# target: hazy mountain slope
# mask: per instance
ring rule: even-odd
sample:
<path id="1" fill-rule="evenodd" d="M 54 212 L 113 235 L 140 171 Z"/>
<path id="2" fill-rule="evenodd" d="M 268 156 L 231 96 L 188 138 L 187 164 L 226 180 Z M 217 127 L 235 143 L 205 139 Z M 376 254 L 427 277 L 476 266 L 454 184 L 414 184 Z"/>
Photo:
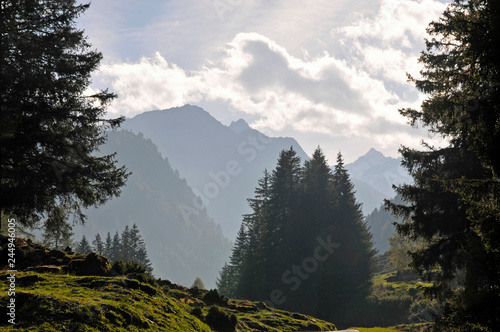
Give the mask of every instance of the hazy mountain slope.
<path id="1" fill-rule="evenodd" d="M 196 277 L 201 277 L 207 286 L 213 286 L 219 271 L 229 254 L 230 243 L 223 235 L 220 227 L 213 222 L 204 209 L 193 211 L 186 207 L 192 205 L 195 198 L 194 194 L 185 181 L 180 179 L 177 172 L 173 171 L 167 159 L 162 158 L 152 142 L 127 131 L 109 132 L 108 142 L 100 149 L 105 155 L 116 151 L 118 163 L 126 165 L 131 174 L 119 198 L 114 199 L 98 209 L 87 210 L 88 220 L 86 227 L 75 228 L 75 237 L 79 240 L 84 233 L 90 242 L 99 232 L 104 238 L 109 230 L 113 236 L 115 231 L 121 232 L 126 225 L 137 224 L 142 235 L 146 242 L 148 254 L 153 264 L 154 274 L 158 277 L 166 278 L 180 284 L 190 285 Z"/>
<path id="2" fill-rule="evenodd" d="M 355 186 L 357 200 L 363 203 L 363 211 L 365 215 L 371 212 L 381 204 L 384 198 L 393 198 L 396 194 L 392 188 L 392 185 L 399 185 L 405 183 L 411 183 L 412 179 L 406 171 L 401 165 L 401 158 L 396 159 L 390 157 L 386 157 L 380 152 L 372 148 L 365 154 L 352 163 L 345 165 Z"/>
<path id="3" fill-rule="evenodd" d="M 390 247 L 388 239 L 394 235 L 395 229 L 394 222 L 401 222 L 401 220 L 393 216 L 390 211 L 385 210 L 383 203 L 378 208 L 374 209 L 371 213 L 366 216 L 366 222 L 369 227 L 373 237 L 374 246 L 379 252 L 381 254 L 385 253 Z M 395 196 L 391 201 L 398 204 L 402 204 L 403 202 L 400 196 Z"/>
<path id="4" fill-rule="evenodd" d="M 222 228 L 227 237 L 234 238 L 241 222 L 241 215 L 250 211 L 247 205 L 247 198 L 253 197 L 253 191 L 264 170 L 274 169 L 280 151 L 292 146 L 303 160 L 308 157 L 297 142 L 292 138 L 269 138 L 248 126 L 242 119 L 226 127 L 201 108 L 188 105 L 182 107 L 167 110 L 146 112 L 126 120 L 122 127 L 129 129 L 136 133 L 143 133 L 145 137 L 151 138 L 163 156 L 167 156 L 173 168 L 179 171 L 181 177 L 185 178 L 196 194 L 201 198 L 209 213 Z M 196 210 L 201 206 L 197 203 L 189 206 Z"/>

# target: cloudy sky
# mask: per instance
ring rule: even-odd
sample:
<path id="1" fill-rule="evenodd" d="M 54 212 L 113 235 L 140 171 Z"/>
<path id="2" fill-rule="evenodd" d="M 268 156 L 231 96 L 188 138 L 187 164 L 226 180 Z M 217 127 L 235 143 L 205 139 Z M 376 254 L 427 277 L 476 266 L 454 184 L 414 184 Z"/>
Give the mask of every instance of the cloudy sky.
<path id="1" fill-rule="evenodd" d="M 418 107 L 424 98 L 407 80 L 406 72 L 418 77 L 420 66 L 416 60 L 424 47 L 425 29 L 430 21 L 437 20 L 449 1 L 439 0 L 313 0 L 308 2 L 293 0 L 95 0 L 78 23 L 85 30 L 89 40 L 104 56 L 100 70 L 94 74 L 92 89 L 109 88 L 119 95 L 108 110 L 110 114 L 130 117 L 148 110 L 169 108 L 190 104 L 201 106 L 225 125 L 242 117 L 254 128 L 273 136 L 293 136 L 309 154 L 320 144 L 332 164 L 338 151 L 342 151 L 346 161 L 351 162 L 373 147 L 387 155 L 396 157 L 400 144 L 416 147 L 422 139 L 429 139 L 425 129 L 411 129 L 397 111 L 403 107 Z"/>

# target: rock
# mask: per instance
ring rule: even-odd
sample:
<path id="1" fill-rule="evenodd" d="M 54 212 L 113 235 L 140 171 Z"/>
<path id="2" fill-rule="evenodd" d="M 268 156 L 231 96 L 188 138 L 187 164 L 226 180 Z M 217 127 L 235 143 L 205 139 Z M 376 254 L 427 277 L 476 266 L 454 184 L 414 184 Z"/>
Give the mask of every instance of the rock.
<path id="1" fill-rule="evenodd" d="M 74 274 L 83 276 L 86 275 L 105 276 L 110 274 L 111 268 L 109 261 L 106 257 L 101 256 L 94 253 L 90 253 L 83 259 L 75 259 L 70 262 L 68 266 L 69 272 Z"/>

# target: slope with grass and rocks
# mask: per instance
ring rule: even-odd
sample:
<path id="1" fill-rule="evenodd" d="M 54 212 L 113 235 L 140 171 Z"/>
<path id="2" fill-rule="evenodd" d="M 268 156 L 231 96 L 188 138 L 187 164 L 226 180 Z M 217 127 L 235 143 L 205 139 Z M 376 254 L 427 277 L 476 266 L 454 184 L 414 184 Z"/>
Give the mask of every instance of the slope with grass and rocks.
<path id="1" fill-rule="evenodd" d="M 28 240 L 16 239 L 16 244 L 15 303 L 15 326 L 2 319 L 0 326 L 0 330 L 14 331 L 329 331 L 336 330 L 334 324 L 319 320 L 309 316 L 273 309 L 262 303 L 227 298 L 218 294 L 215 290 L 208 291 L 195 288 L 188 289 L 165 280 L 155 279 L 136 266 L 115 264 L 111 266 L 106 258 L 93 253 L 86 255 L 75 254 L 68 248 L 64 251 L 50 250 Z M 11 298 L 5 290 L 9 288 L 7 266 L 3 266 L 0 272 L 0 280 L 4 291 L 0 295 L 0 305 L 5 309 Z M 0 257 L 3 264 L 7 262 L 7 238 L 1 236 L 0 241 L 1 246 Z"/>

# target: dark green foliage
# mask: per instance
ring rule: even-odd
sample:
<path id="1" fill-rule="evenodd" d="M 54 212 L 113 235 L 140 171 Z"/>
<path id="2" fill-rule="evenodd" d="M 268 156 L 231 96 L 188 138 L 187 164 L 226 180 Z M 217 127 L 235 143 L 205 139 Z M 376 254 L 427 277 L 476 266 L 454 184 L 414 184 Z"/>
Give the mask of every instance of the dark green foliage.
<path id="1" fill-rule="evenodd" d="M 90 244 L 86 238 L 85 235 L 83 235 L 81 240 L 78 244 L 75 252 L 85 255 L 91 252 L 92 250 Z"/>
<path id="2" fill-rule="evenodd" d="M 377 250 L 379 254 L 384 254 L 389 248 L 389 238 L 394 235 L 395 231 L 394 223 L 402 222 L 397 218 L 386 208 L 383 202 L 380 207 L 375 209 L 369 214 L 366 216 L 365 220 L 372 234 L 373 238 L 374 246 Z M 403 202 L 400 196 L 396 195 L 391 201 L 397 204 L 402 204 Z"/>
<path id="3" fill-rule="evenodd" d="M 191 314 L 201 320 L 203 319 L 203 314 L 202 310 L 198 307 L 196 307 L 191 310 Z"/>
<path id="4" fill-rule="evenodd" d="M 73 245 L 71 237 L 73 236 L 72 227 L 66 220 L 67 219 L 67 215 L 66 211 L 59 207 L 58 207 L 51 210 L 47 219 L 44 224 L 44 231 L 42 235 L 42 243 L 46 246 L 51 248 L 60 250 Z"/>
<path id="5" fill-rule="evenodd" d="M 104 244 L 102 241 L 100 234 L 97 234 L 95 238 L 92 243 L 93 245 L 93 251 L 100 255 L 104 255 L 105 253 L 105 249 Z"/>
<path id="6" fill-rule="evenodd" d="M 302 312 L 342 324 L 346 323 L 341 314 L 351 303 L 362 301 L 368 293 L 373 269 L 373 251 L 370 235 L 364 222 L 359 205 L 354 198 L 353 186 L 344 167 L 340 153 L 335 171 L 331 171 L 321 150 L 317 148 L 312 159 L 305 162 L 304 167 L 300 167 L 300 160 L 293 149 L 281 151 L 276 168 L 270 176 L 266 170 L 255 191 L 256 197 L 248 201 L 254 213 L 245 215 L 228 264 L 223 267 L 217 285 L 222 294 L 261 301 L 288 310 Z"/>
<path id="7" fill-rule="evenodd" d="M 443 322 L 452 327 L 483 325 L 495 330 L 500 330 L 500 207 L 500 157 L 500 98 L 500 47 L 500 5 L 499 1 L 477 0 L 456 0 L 443 14 L 439 21 L 430 23 L 428 30 L 432 37 L 427 43 L 427 50 L 422 53 L 420 60 L 425 66 L 420 80 L 412 79 L 418 89 L 430 96 L 422 103 L 421 110 L 405 109 L 400 111 L 414 125 L 420 122 L 431 131 L 447 138 L 450 146 L 438 149 L 427 146 L 426 152 L 402 148 L 403 164 L 414 178 L 414 184 L 399 187 L 398 192 L 407 204 L 387 204 L 395 213 L 406 221 L 397 227 L 399 233 L 411 239 L 420 239 L 424 241 L 424 248 L 412 252 L 412 266 L 435 284 L 428 292 L 437 298 L 444 306 Z"/>
<path id="8" fill-rule="evenodd" d="M 116 274 L 120 275 L 124 275 L 126 274 L 126 270 L 125 265 L 122 260 L 118 259 L 112 262 L 112 269 Z"/>
<path id="9" fill-rule="evenodd" d="M 227 303 L 227 298 L 226 298 L 222 295 L 215 289 L 207 291 L 203 297 L 203 301 L 207 303 L 214 304 L 222 304 Z"/>
<path id="10" fill-rule="evenodd" d="M 104 276 L 110 274 L 111 266 L 107 258 L 93 253 L 89 253 L 82 259 L 76 259 L 72 260 L 68 265 L 69 272 L 78 275 L 85 275 Z"/>
<path id="11" fill-rule="evenodd" d="M 153 270 L 151 266 L 152 265 L 148 257 L 144 240 L 143 239 L 136 224 L 134 223 L 131 229 L 126 225 L 121 237 L 120 237 L 117 231 L 112 240 L 109 231 L 105 243 L 102 242 L 100 234 L 96 234 L 96 240 L 94 240 L 94 250 L 96 251 L 100 249 L 109 259 L 113 263 L 119 260 L 123 264 L 128 264 L 129 266 L 130 273 L 134 273 L 136 272 L 140 274 L 146 272 L 151 274 Z M 122 274 L 124 273 L 117 270 L 118 273 Z M 133 270 L 137 268 L 137 272 Z"/>
<path id="12" fill-rule="evenodd" d="M 16 216 L 20 226 L 34 226 L 47 217 L 44 227 L 55 227 L 52 222 L 59 224 L 62 220 L 49 218 L 59 209 L 72 214 L 81 222 L 86 221 L 81 209 L 101 205 L 112 197 L 120 195 L 120 187 L 124 185 L 127 175 L 125 167 L 117 168 L 113 155 L 96 157 L 95 153 L 106 140 L 106 129 L 118 128 L 123 119 L 109 119 L 105 117 L 105 107 L 116 96 L 106 90 L 87 97 L 85 91 L 90 83 L 90 75 L 98 67 L 102 54 L 93 50 L 82 32 L 76 28 L 76 20 L 90 5 L 77 4 L 74 0 L 61 1 L 55 0 L 35 1 L 5 1 L 1 3 L 0 70 L 2 78 L 0 82 L 0 152 L 2 213 Z"/>
<path id="13" fill-rule="evenodd" d="M 211 306 L 205 318 L 205 322 L 213 329 L 218 332 L 231 332 L 235 330 L 237 324 L 237 320 L 236 316 L 232 314 L 230 315 L 221 310 L 216 306 Z"/>

